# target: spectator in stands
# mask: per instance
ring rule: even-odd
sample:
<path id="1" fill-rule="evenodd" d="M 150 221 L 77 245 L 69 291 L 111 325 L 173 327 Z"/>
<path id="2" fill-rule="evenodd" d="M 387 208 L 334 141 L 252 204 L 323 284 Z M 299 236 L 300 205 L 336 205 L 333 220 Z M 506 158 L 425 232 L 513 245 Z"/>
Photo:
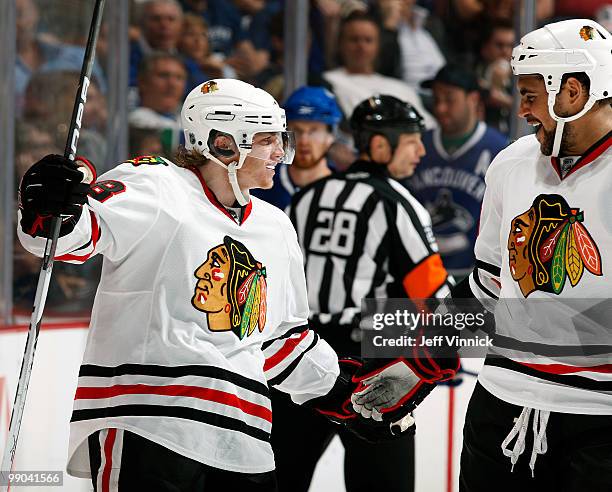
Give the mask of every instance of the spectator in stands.
<path id="1" fill-rule="evenodd" d="M 232 5 L 240 19 L 240 24 L 243 30 L 243 38 L 236 43 L 232 52 L 227 61 L 235 70 L 238 77 L 243 80 L 251 81 L 268 66 L 270 59 L 270 42 L 268 34 L 268 27 L 271 17 L 281 9 L 278 0 L 234 0 L 228 3 L 227 9 Z"/>
<path id="2" fill-rule="evenodd" d="M 442 49 L 447 60 L 473 67 L 477 60 L 478 50 L 482 35 L 482 29 L 494 20 L 503 19 L 511 22 L 514 18 L 515 6 L 520 4 L 512 0 L 437 0 L 435 4 L 435 13 L 440 19 L 442 23 L 442 29 L 436 33 L 436 40 Z M 539 0 L 535 2 L 536 18 L 538 22 L 551 17 L 555 0 Z"/>
<path id="3" fill-rule="evenodd" d="M 16 37 L 17 57 L 15 67 L 15 90 L 17 101 L 16 107 L 17 115 L 21 114 L 24 94 L 32 74 L 38 71 L 50 72 L 55 71 L 80 71 L 84 54 L 88 28 L 81 20 L 83 16 L 83 10 L 77 8 L 67 9 L 61 8 L 65 2 L 59 3 L 58 7 L 45 12 L 46 22 L 49 26 L 49 30 L 43 35 L 38 34 L 39 11 L 36 3 L 32 0 L 16 0 Z M 93 68 L 93 74 L 101 91 L 106 93 L 106 80 L 100 64 L 96 61 Z M 58 11 L 63 13 L 60 17 Z"/>
<path id="4" fill-rule="evenodd" d="M 432 88 L 434 97 L 434 114 L 438 122 L 438 128 L 427 132 L 422 136 L 426 151 L 414 173 L 405 183 L 414 195 L 428 210 L 432 218 L 433 229 L 445 267 L 458 280 L 473 270 L 474 262 L 473 250 L 478 228 L 480 209 L 485 187 L 484 177 L 489 165 L 498 152 L 507 145 L 507 138 L 478 119 L 480 100 L 479 85 L 473 73 L 458 65 L 447 65 L 441 69 L 433 80 L 425 83 L 427 87 Z"/>
<path id="5" fill-rule="evenodd" d="M 213 56 L 210 51 L 210 46 L 208 38 L 208 27 L 203 17 L 190 13 L 186 13 L 183 19 L 183 25 L 180 38 L 178 44 L 178 49 L 181 54 L 189 58 L 198 64 L 204 75 L 204 79 L 223 78 L 227 76 L 227 71 L 225 63 L 218 57 Z"/>
<path id="6" fill-rule="evenodd" d="M 137 128 L 154 129 L 170 135 L 166 137 L 170 142 L 169 147 L 176 145 L 181 132 L 181 128 L 179 115 L 187 78 L 187 72 L 180 58 L 175 55 L 157 52 L 148 56 L 143 60 L 138 75 L 138 87 L 141 105 L 130 113 L 128 121 L 130 125 Z"/>
<path id="7" fill-rule="evenodd" d="M 421 82 L 433 78 L 437 72 L 445 63 L 444 57 L 436 42 L 424 26 L 428 14 L 427 10 L 415 4 L 416 0 L 379 0 L 377 4 L 381 27 L 381 40 L 385 56 L 380 58 L 379 71 L 387 75 L 400 77 L 417 92 L 421 90 Z M 391 66 L 383 67 L 383 63 Z"/>
<path id="8" fill-rule="evenodd" d="M 39 19 L 39 13 L 36 5 L 33 0 L 16 0 L 16 45 L 17 53 L 15 75 L 15 89 L 18 96 L 23 95 L 31 74 L 43 63 L 45 57 L 44 52 L 44 46 L 37 38 L 37 30 Z"/>
<path id="9" fill-rule="evenodd" d="M 375 20 L 369 15 L 356 11 L 343 20 L 340 30 L 339 49 L 342 65 L 338 68 L 324 72 L 323 77 L 331 86 L 345 117 L 351 114 L 356 105 L 375 94 L 385 94 L 394 96 L 413 105 L 423 115 L 427 128 L 433 127 L 435 122 L 431 115 L 424 109 L 417 93 L 405 82 L 389 77 L 384 76 L 376 72 L 375 67 L 376 61 L 379 55 L 379 45 L 380 29 Z"/>
<path id="10" fill-rule="evenodd" d="M 148 0 L 141 5 L 141 34 L 137 41 L 132 42 L 130 49 L 130 86 L 136 86 L 138 77 L 138 69 L 143 58 L 155 51 L 170 53 L 176 53 L 182 26 L 183 10 L 177 0 Z"/>
<path id="11" fill-rule="evenodd" d="M 37 72 L 31 77 L 25 92 L 23 103 L 23 115 L 24 121 L 36 124 L 44 124 L 44 129 L 51 135 L 56 146 L 63 149 L 67 140 L 69 125 L 78 84 L 79 72 L 71 71 L 52 71 L 48 72 Z M 88 92 L 92 104 L 86 104 L 83 119 L 83 126 L 80 132 L 79 143 L 79 151 L 102 165 L 105 161 L 107 147 L 104 136 L 106 129 L 107 109 L 105 97 L 97 86 L 97 78 L 92 78 Z"/>
<path id="12" fill-rule="evenodd" d="M 129 154 L 130 158 L 147 155 L 164 155 L 164 150 L 162 146 L 160 131 L 153 129 L 130 127 L 129 132 Z"/>
<path id="13" fill-rule="evenodd" d="M 516 43 L 514 28 L 512 22 L 500 19 L 487 24 L 484 28 L 484 33 L 479 52 L 479 60 L 476 65 L 476 71 L 481 87 L 487 90 L 487 95 L 485 99 L 485 119 L 488 124 L 496 128 L 503 133 L 508 134 L 512 107 L 512 72 L 510 64 L 512 50 Z"/>
<path id="14" fill-rule="evenodd" d="M 612 31 L 612 4 L 607 4 L 601 6 L 596 13 L 596 21 L 609 31 Z"/>

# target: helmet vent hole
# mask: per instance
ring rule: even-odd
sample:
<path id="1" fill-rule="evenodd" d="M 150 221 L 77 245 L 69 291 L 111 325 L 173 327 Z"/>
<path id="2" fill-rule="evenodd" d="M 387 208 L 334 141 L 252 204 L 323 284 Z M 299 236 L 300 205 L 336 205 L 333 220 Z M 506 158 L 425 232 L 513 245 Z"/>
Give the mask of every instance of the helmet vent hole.
<path id="1" fill-rule="evenodd" d="M 202 141 L 198 141 L 197 144 L 198 142 L 198 146 L 202 146 Z"/>
<path id="2" fill-rule="evenodd" d="M 194 108 L 195 105 L 191 105 L 188 109 L 190 109 L 190 110 Z"/>
<path id="3" fill-rule="evenodd" d="M 604 97 L 607 97 L 608 95 L 608 91 L 604 91 L 603 94 Z"/>
<path id="4" fill-rule="evenodd" d="M 187 117 L 189 121 L 192 121 L 193 123 L 193 119 L 191 117 Z"/>

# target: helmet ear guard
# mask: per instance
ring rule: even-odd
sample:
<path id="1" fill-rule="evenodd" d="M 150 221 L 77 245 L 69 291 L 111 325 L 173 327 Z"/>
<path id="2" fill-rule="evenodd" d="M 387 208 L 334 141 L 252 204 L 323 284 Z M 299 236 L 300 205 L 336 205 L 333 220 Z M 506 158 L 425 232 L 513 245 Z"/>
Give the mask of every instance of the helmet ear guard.
<path id="1" fill-rule="evenodd" d="M 234 139 L 231 135 L 215 130 L 211 130 L 208 138 L 207 145 L 210 152 L 214 157 L 228 159 L 234 157 L 238 157 L 239 152 Z"/>

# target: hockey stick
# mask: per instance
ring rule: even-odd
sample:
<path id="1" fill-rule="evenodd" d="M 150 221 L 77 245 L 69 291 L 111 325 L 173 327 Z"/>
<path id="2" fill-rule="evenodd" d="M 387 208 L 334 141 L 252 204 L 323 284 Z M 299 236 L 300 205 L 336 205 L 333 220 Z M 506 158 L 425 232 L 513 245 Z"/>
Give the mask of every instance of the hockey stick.
<path id="1" fill-rule="evenodd" d="M 0 468 L 0 490 L 5 491 L 10 485 L 9 474 L 12 470 L 22 418 L 24 413 L 28 386 L 32 370 L 36 346 L 39 334 L 42 316 L 48 291 L 61 224 L 61 217 L 53 217 L 51 225 L 52 237 L 46 241 L 41 270 L 39 276 L 29 328 L 9 427 L 8 436 Z M 77 93 L 71 119 L 64 155 L 68 159 L 74 161 L 89 84 L 95 57 L 95 50 L 101 24 L 105 0 L 96 0 L 78 85 Z"/>

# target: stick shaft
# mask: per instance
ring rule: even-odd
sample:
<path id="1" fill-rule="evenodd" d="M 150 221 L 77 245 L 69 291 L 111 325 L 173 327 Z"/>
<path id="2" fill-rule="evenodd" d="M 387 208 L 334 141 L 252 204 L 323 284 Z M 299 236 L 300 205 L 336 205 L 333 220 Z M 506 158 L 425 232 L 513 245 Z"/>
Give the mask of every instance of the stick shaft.
<path id="1" fill-rule="evenodd" d="M 61 226 L 61 221 L 60 217 L 54 217 L 51 225 L 52 237 L 46 242 L 42 265 L 38 281 L 30 324 L 23 358 L 10 422 L 7 442 L 3 454 L 0 472 L 6 473 L 11 471 L 16 451 L 21 424 L 25 408 L 28 387 L 33 365 L 36 346 L 53 267 L 53 263 Z M 95 4 L 75 101 L 71 118 L 64 156 L 71 160 L 75 159 L 77 146 L 90 79 L 95 57 L 95 50 L 102 20 L 102 16 L 105 0 L 96 0 Z M 0 491 L 8 490 L 8 486 L 0 485 Z"/>

